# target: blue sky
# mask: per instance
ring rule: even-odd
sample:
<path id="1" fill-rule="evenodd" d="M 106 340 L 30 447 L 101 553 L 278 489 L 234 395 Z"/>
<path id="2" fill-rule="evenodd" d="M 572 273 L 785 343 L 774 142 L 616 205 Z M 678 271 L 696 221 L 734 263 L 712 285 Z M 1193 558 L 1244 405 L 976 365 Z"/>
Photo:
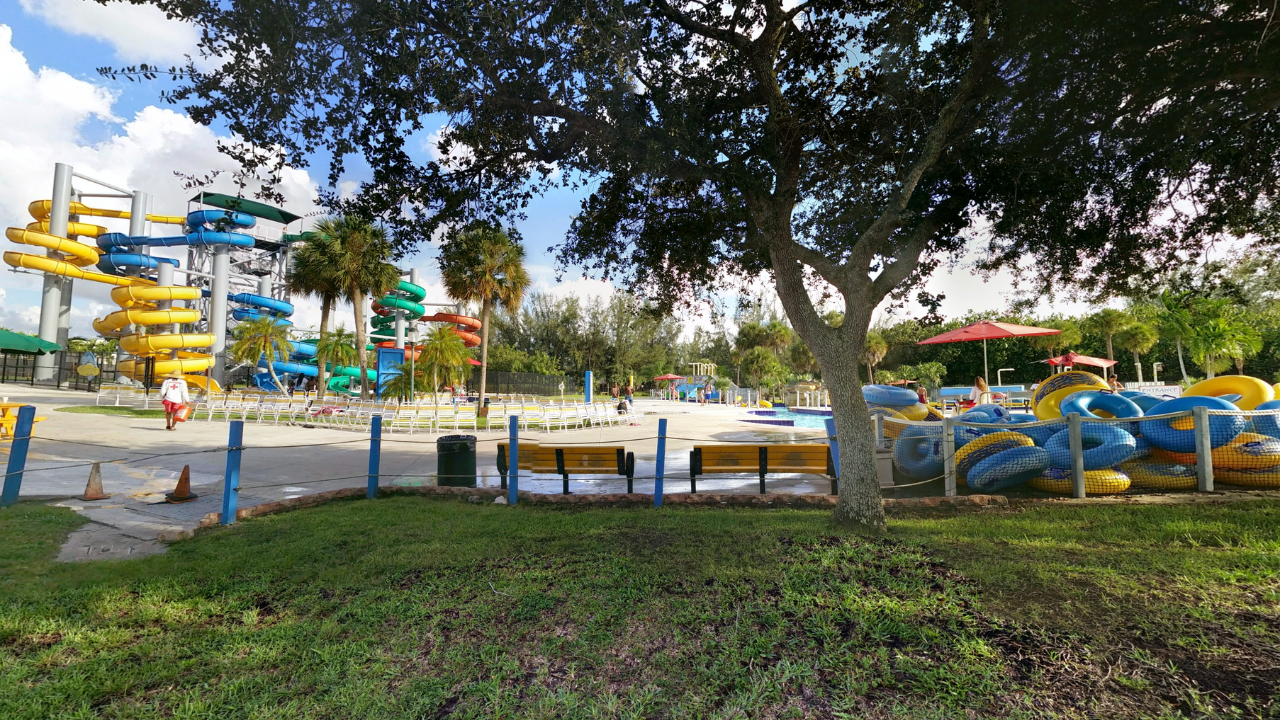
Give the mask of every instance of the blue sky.
<path id="1" fill-rule="evenodd" d="M 231 162 L 216 151 L 216 139 L 228 136 L 225 127 L 200 128 L 186 118 L 180 109 L 162 102 L 159 95 L 172 84 L 163 78 L 140 82 L 106 79 L 96 72 L 97 67 L 147 63 L 164 67 L 181 62 L 183 52 L 194 52 L 195 30 L 166 19 L 155 8 L 116 4 L 104 7 L 88 0 L 5 0 L 0 18 L 0 109 L 0 200 L 0 224 L 19 227 L 30 221 L 25 209 L 28 202 L 49 197 L 54 162 L 67 162 L 82 172 L 123 187 L 143 189 L 155 197 L 154 212 L 182 214 L 188 194 L 183 192 L 172 172 L 203 174 L 213 169 L 233 170 Z M 567 269 L 564 283 L 556 283 L 552 247 L 562 240 L 581 199 L 570 190 L 557 190 L 533 202 L 519 226 L 528 246 L 530 269 L 540 291 L 599 298 L 612 291 L 607 283 L 583 278 L 580 270 Z M 961 268 L 941 271 L 930 283 L 930 290 L 947 292 L 944 314 L 952 317 L 970 310 L 999 309 L 1007 304 L 1009 286 L 1000 280 L 985 284 Z M 9 272 L 0 272 L 0 326 L 33 331 L 38 317 L 39 276 Z M 289 209 L 302 215 L 315 210 L 316 183 L 327 179 L 327 164 L 320 164 L 290 172 L 283 187 Z M 72 334 L 92 335 L 90 321 L 114 309 L 103 285 L 76 283 Z M 431 301 L 447 300 L 435 277 L 434 248 L 424 243 L 421 252 L 403 264 L 423 269 Z M 306 327 L 318 320 L 318 309 L 305 302 L 299 304 L 298 323 Z M 343 183 L 364 180 L 365 167 L 353 157 Z M 415 149 L 426 159 L 432 150 L 426 138 L 438 128 L 427 131 Z M 692 326 L 709 324 L 706 317 L 688 316 Z"/>

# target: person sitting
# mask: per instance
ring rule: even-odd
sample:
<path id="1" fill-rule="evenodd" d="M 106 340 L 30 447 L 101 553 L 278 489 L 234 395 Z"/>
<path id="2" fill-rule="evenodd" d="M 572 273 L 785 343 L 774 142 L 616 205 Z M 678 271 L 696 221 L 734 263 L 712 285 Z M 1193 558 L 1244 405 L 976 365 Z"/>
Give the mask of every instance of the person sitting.
<path id="1" fill-rule="evenodd" d="M 969 395 L 969 399 L 972 405 L 980 405 L 992 403 L 992 395 L 989 387 L 983 377 L 977 375 L 973 386 Z"/>

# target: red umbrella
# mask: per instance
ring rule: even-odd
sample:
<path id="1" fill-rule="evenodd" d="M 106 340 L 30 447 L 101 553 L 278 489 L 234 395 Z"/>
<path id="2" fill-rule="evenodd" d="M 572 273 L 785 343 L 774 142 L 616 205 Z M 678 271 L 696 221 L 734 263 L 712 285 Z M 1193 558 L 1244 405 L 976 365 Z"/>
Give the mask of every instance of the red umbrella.
<path id="1" fill-rule="evenodd" d="M 685 377 L 673 374 L 667 374 L 653 378 L 654 381 L 666 381 L 680 379 L 685 379 Z"/>
<path id="2" fill-rule="evenodd" d="M 1056 366 L 1063 366 L 1086 365 L 1105 368 L 1109 368 L 1118 363 L 1118 361 L 1110 360 L 1077 354 L 1071 351 L 1066 354 L 1045 360 L 1040 361 Z"/>
<path id="3" fill-rule="evenodd" d="M 1056 329 L 1028 326 L 999 322 L 982 321 L 918 342 L 918 345 L 982 340 L 984 351 L 984 378 L 989 376 L 986 341 L 990 339 L 1043 336 L 1059 334 L 1060 330 Z"/>

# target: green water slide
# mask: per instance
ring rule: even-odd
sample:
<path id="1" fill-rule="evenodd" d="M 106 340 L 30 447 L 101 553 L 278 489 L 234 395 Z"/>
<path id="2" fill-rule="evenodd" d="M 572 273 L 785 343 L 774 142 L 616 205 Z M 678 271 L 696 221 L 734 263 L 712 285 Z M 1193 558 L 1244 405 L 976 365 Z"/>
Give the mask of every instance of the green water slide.
<path id="1" fill-rule="evenodd" d="M 371 321 L 373 326 L 371 337 L 376 341 L 395 340 L 395 310 L 405 311 L 406 321 L 410 322 L 418 320 L 426 314 L 423 306 L 419 304 L 426 297 L 425 289 L 418 285 L 401 280 L 397 288 L 373 303 L 374 316 Z"/>

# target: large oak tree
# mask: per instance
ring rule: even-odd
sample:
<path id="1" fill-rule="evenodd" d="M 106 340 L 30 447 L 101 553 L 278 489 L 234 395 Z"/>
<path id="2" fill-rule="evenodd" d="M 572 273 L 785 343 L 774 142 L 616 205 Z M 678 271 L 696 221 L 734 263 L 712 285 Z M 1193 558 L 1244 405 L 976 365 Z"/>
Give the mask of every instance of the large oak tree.
<path id="1" fill-rule="evenodd" d="M 317 150 L 332 156 L 331 182 L 354 152 L 372 167 L 373 178 L 344 210 L 379 216 L 394 226 L 403 248 L 469 208 L 505 214 L 550 183 L 585 180 L 590 193 L 558 253 L 563 262 L 613 277 L 667 305 L 693 301 L 731 269 L 742 276 L 769 273 L 795 330 L 813 352 L 830 393 L 843 446 L 838 519 L 883 527 L 869 420 L 855 368 L 874 309 L 888 297 L 903 298 L 941 262 L 962 252 L 978 227 L 984 269 L 1014 265 L 1043 289 L 1073 287 L 1100 296 L 1126 286 L 1133 275 L 1176 267 L 1218 232 L 1264 227 L 1276 181 L 1276 23 L 1259 0 L 1095 0 L 1058 3 L 982 0 L 727 0 L 723 2 L 648 0 L 132 0 L 151 3 L 203 27 L 202 49 L 217 61 L 185 68 L 182 88 L 170 96 L 199 121 L 223 120 L 250 144 L 232 149 L 251 167 L 273 160 L 301 165 Z M 445 166 L 418 161 L 406 147 L 447 116 L 444 147 L 456 160 Z M 839 328 L 826 323 L 813 300 L 826 290 L 844 307 Z"/>

